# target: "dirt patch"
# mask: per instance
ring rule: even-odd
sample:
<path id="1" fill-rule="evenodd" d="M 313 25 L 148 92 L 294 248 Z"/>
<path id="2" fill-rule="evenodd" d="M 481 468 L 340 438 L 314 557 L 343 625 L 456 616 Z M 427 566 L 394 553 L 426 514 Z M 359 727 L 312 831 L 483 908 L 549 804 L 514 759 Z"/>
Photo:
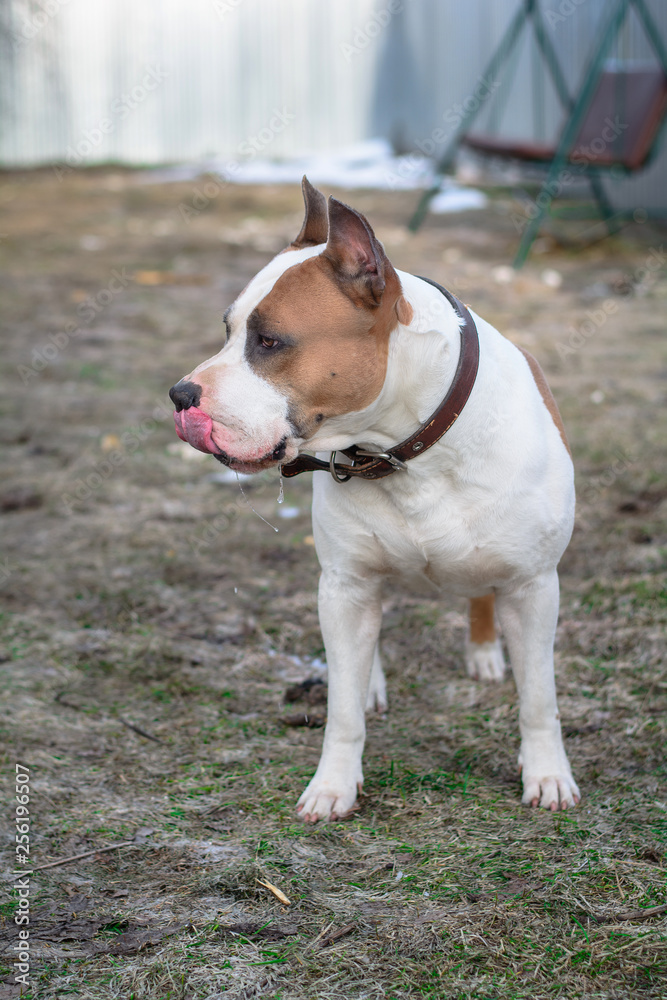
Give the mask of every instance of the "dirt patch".
<path id="1" fill-rule="evenodd" d="M 307 477 L 288 483 L 281 507 L 275 473 L 243 485 L 175 439 L 166 391 L 195 362 L 219 348 L 223 311 L 255 271 L 295 236 L 302 221 L 297 188 L 227 188 L 192 219 L 178 207 L 192 202 L 193 184 L 146 185 L 139 174 L 98 170 L 57 181 L 51 172 L 4 174 L 0 183 L 3 317 L 1 633 L 3 763 L 10 778 L 4 810 L 7 876 L 15 867 L 13 774 L 17 761 L 30 769 L 31 862 L 37 866 L 91 850 L 88 858 L 35 873 L 31 880 L 32 998 L 183 998 L 604 997 L 667 997 L 665 710 L 667 706 L 665 651 L 667 284 L 661 233 L 646 223 L 580 253 L 543 240 L 524 271 L 510 282 L 504 268 L 516 243 L 516 205 L 497 195 L 487 212 L 433 219 L 413 238 L 403 228 L 415 201 L 411 195 L 362 192 L 341 196 L 369 214 L 396 265 L 444 283 L 541 361 L 563 414 L 577 467 L 579 506 L 575 535 L 563 561 L 557 678 L 568 749 L 584 798 L 579 810 L 555 816 L 523 810 L 518 799 L 516 698 L 511 680 L 491 688 L 468 680 L 463 671 L 464 606 L 388 587 L 383 635 L 391 703 L 388 717 L 370 719 L 361 807 L 349 821 L 307 829 L 295 819 L 294 803 L 316 766 L 323 731 L 289 721 L 324 715 L 317 684 L 300 688 L 285 702 L 285 690 L 326 676 L 316 610 L 317 563 L 312 545 Z M 12 964 L 17 896 L 9 876 L 2 912 L 1 996 L 18 996 Z M 291 900 L 282 905 L 265 882 Z M 276 534 L 249 506 L 281 529 Z"/>

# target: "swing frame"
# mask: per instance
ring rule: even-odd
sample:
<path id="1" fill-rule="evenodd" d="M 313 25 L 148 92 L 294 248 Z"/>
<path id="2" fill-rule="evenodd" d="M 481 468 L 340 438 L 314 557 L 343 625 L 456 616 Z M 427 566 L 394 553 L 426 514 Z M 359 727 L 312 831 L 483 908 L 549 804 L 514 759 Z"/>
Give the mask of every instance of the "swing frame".
<path id="1" fill-rule="evenodd" d="M 570 152 L 594 97 L 602 75 L 605 60 L 631 9 L 635 11 L 667 78 L 667 50 L 644 0 L 618 0 L 612 5 L 586 72 L 583 83 L 576 98 L 570 94 L 558 58 L 547 33 L 538 0 L 523 0 L 483 74 L 484 78 L 494 78 L 508 61 L 524 29 L 532 21 L 535 37 L 559 99 L 567 116 L 551 160 L 546 178 L 536 201 L 537 211 L 524 228 L 513 266 L 518 270 L 525 262 L 545 216 L 549 210 L 559 188 L 558 179 L 565 170 L 586 175 L 609 235 L 618 230 L 618 220 L 627 213 L 614 211 L 601 182 L 600 173 L 611 170 L 628 176 L 634 171 L 620 163 L 611 166 L 589 163 L 578 169 L 569 159 Z M 452 166 L 457 150 L 469 132 L 481 108 L 481 103 L 460 124 L 436 167 L 436 182 L 422 196 L 409 225 L 411 231 L 416 232 L 425 218 L 431 200 L 441 189 L 443 176 Z M 654 138 L 646 163 L 654 155 L 665 121 L 664 117 Z"/>

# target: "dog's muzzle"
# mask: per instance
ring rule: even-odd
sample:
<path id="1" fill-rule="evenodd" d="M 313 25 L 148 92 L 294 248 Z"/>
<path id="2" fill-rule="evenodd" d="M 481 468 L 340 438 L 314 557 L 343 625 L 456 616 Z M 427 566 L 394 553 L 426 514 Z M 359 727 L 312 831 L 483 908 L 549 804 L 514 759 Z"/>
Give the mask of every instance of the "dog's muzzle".
<path id="1" fill-rule="evenodd" d="M 283 437 L 269 453 L 250 462 L 231 456 L 221 449 L 213 437 L 213 419 L 199 408 L 202 392 L 202 387 L 193 382 L 181 381 L 170 389 L 169 395 L 175 407 L 174 418 L 176 434 L 184 441 L 199 451 L 211 454 L 226 466 L 236 462 L 259 466 L 267 462 L 279 462 L 285 457 L 287 446 L 287 438 Z"/>

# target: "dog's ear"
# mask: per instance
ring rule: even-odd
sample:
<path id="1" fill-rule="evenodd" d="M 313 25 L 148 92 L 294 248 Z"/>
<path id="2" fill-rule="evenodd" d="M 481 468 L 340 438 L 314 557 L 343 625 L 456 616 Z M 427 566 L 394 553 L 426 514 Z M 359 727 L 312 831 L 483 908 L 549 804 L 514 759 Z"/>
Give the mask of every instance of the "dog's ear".
<path id="1" fill-rule="evenodd" d="M 328 228 L 327 206 L 325 197 L 319 190 L 312 186 L 304 174 L 302 181 L 302 189 L 305 207 L 305 216 L 301 230 L 290 246 L 294 249 L 301 249 L 321 244 L 327 242 Z"/>
<path id="2" fill-rule="evenodd" d="M 327 245 L 322 254 L 333 266 L 336 279 L 342 289 L 355 304 L 373 308 L 380 304 L 385 287 L 386 256 L 370 225 L 364 216 L 330 196 L 329 203 L 329 232 Z"/>

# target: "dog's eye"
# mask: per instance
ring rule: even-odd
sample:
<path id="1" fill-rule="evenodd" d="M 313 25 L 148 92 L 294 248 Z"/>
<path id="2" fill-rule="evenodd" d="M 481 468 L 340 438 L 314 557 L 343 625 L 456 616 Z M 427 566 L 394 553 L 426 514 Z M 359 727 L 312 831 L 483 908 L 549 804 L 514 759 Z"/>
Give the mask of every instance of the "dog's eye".
<path id="1" fill-rule="evenodd" d="M 260 336 L 260 342 L 265 349 L 269 350 L 273 349 L 278 346 L 279 340 L 268 337 Z"/>

